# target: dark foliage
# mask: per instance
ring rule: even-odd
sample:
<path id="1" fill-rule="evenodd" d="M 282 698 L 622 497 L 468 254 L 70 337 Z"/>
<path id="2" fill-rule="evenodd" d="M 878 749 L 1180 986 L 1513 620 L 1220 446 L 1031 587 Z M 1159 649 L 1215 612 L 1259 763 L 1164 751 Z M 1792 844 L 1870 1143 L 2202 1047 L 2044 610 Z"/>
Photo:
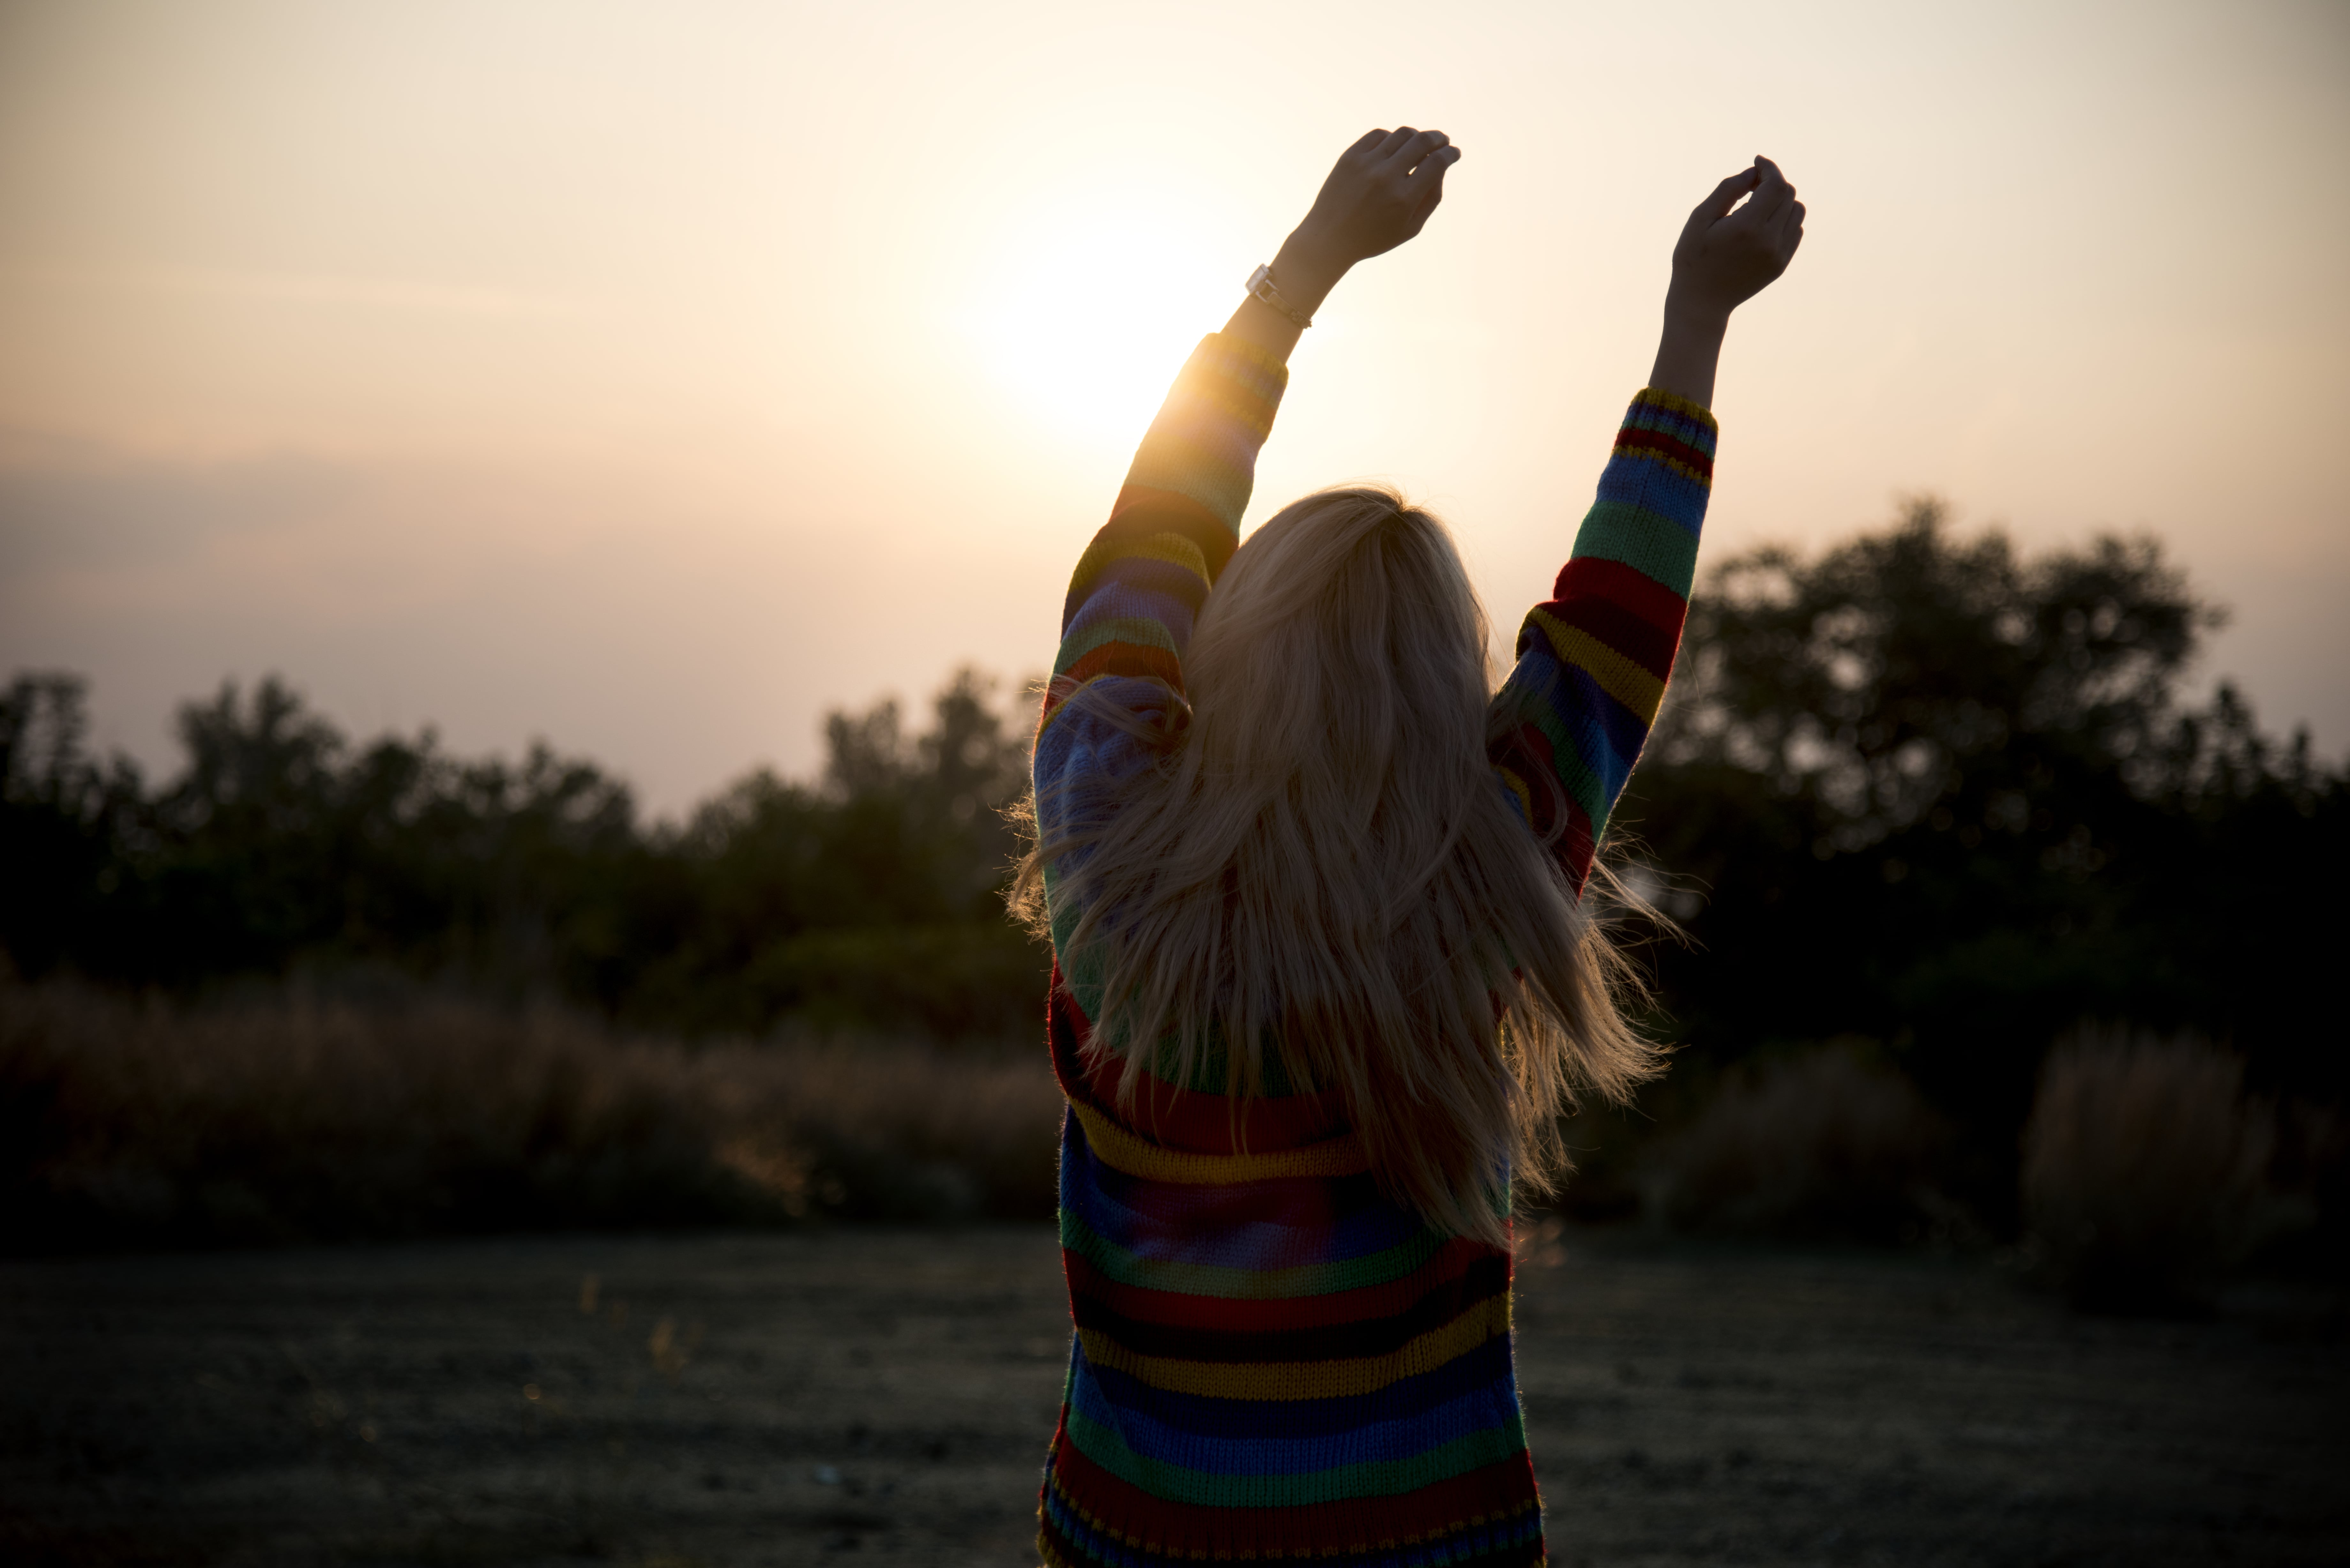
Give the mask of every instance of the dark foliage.
<path id="1" fill-rule="evenodd" d="M 1647 861 L 1679 883 L 1664 896 L 1693 940 L 1653 948 L 1666 1012 L 1688 1050 L 1720 1064 L 1797 1042 L 1860 1035 L 1881 1043 L 1962 1132 L 1973 1200 L 2000 1214 L 2012 1202 L 2015 1141 L 2049 1041 L 2085 1018 L 2201 1031 L 2242 1051 L 2262 1090 L 2334 1099 L 2343 1092 L 2343 1013 L 2322 994 L 2346 927 L 2334 895 L 2350 864 L 2350 789 L 2312 757 L 2305 734 L 2282 749 L 2263 739 L 2232 690 L 2193 710 L 2179 692 L 2201 632 L 2220 622 L 2150 542 L 2112 539 L 2023 561 L 2000 534 L 1954 539 L 1937 503 L 1919 501 L 1897 525 L 1807 559 L 1768 548 L 1724 561 L 1701 584 L 1666 716 L 1621 811 Z"/>
<path id="2" fill-rule="evenodd" d="M 1912 1079 L 1954 1141 L 1945 1184 L 1994 1228 L 2014 1224 L 2017 1139 L 2049 1042 L 2090 1020 L 2203 1034 L 2243 1056 L 2251 1093 L 2309 1106 L 2339 1103 L 2345 1091 L 2342 1012 L 2320 999 L 2346 925 L 2331 895 L 2350 870 L 2350 780 L 2313 759 L 2305 737 L 2277 746 L 2228 688 L 2199 707 L 2183 691 L 2200 636 L 2219 621 L 2151 542 L 2112 539 L 2024 559 L 2000 535 L 1954 537 L 1936 504 L 1916 503 L 1896 524 L 1811 558 L 1765 549 L 1723 562 L 1703 582 L 1664 721 L 1617 818 L 1636 883 L 1651 871 L 1692 940 L 1652 944 L 1664 1027 L 1682 1042 L 1685 1061 L 1649 1108 L 1670 1123 L 1694 1108 L 1699 1085 L 1773 1081 L 1768 1063 L 1839 1039 Z M 536 749 L 518 764 L 448 757 L 429 732 L 353 745 L 276 680 L 188 706 L 180 717 L 185 767 L 161 788 L 88 751 L 77 680 L 24 675 L 0 699 L 0 941 L 18 971 L 192 993 L 241 979 L 396 971 L 508 997 L 554 995 L 628 1025 L 693 1035 L 763 1033 L 781 1023 L 957 1036 L 1032 1032 L 1043 990 L 1044 955 L 1004 919 L 998 898 L 1014 846 L 1001 814 L 1024 774 L 1023 729 L 969 670 L 938 696 L 928 730 L 910 737 L 894 703 L 829 719 L 826 773 L 811 784 L 754 773 L 674 826 L 642 824 L 625 786 L 593 765 Z"/>
<path id="3" fill-rule="evenodd" d="M 999 810 L 1019 787 L 1025 753 L 983 678 L 966 670 L 937 697 L 930 731 L 907 738 L 895 703 L 829 719 L 827 772 L 813 788 L 757 772 L 701 808 L 682 828 L 642 825 L 626 786 L 591 764 L 536 747 L 520 764 L 447 757 L 431 732 L 353 745 L 276 680 L 182 708 L 183 770 L 151 794 L 128 762 L 99 763 L 86 752 L 82 685 L 68 675 L 18 676 L 1 702 L 0 945 L 28 979 L 61 971 L 108 982 L 188 992 L 237 978 L 386 969 L 508 995 L 554 993 L 629 1023 L 688 1032 L 761 1032 L 782 1020 L 958 1034 L 1000 1033 L 1029 1022 L 1041 1006 L 1042 957 L 1003 917 L 999 897 L 1014 848 Z"/>
<path id="4" fill-rule="evenodd" d="M 939 1220 L 1052 1213 L 1061 1099 L 1041 1052 L 863 1034 L 831 1043 L 789 1030 L 765 1040 L 695 1043 L 638 1035 L 560 1006 L 506 1007 L 432 993 L 325 1000 L 297 985 L 189 1003 L 129 997 L 59 978 L 27 985 L 0 971 L 0 1254 L 130 1246 L 278 1243 L 573 1227 L 789 1223 L 814 1217 Z"/>

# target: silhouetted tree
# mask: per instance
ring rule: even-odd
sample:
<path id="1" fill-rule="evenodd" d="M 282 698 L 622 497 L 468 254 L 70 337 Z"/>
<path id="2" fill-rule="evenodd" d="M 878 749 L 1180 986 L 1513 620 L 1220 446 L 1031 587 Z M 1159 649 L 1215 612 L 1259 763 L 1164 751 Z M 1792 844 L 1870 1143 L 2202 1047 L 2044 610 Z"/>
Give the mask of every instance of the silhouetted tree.
<path id="1" fill-rule="evenodd" d="M 2215 614 L 2150 542 L 2106 539 L 2025 559 L 1997 534 L 1955 538 L 1938 504 L 1915 503 L 1894 525 L 1809 557 L 1767 549 L 1728 559 L 1704 579 L 1664 719 L 1619 814 L 1632 852 L 1671 878 L 1693 944 L 1653 947 L 1668 1023 L 1693 1054 L 1726 1063 L 1767 1047 L 1857 1034 L 1878 1040 L 1968 1132 L 1991 1187 L 2005 1179 L 2036 1065 L 2050 1039 L 2085 1018 L 2210 1031 L 2246 1053 L 2256 1087 L 2339 1096 L 2343 1028 L 2320 994 L 2345 931 L 2328 895 L 2345 873 L 2350 790 L 2297 739 L 2273 743 L 2230 690 L 2197 707 L 2179 686 Z M 186 763 L 158 791 L 127 763 L 91 757 L 78 680 L 22 674 L 0 700 L 0 941 L 19 970 L 191 990 L 241 976 L 388 969 L 512 996 L 550 991 L 650 1028 L 760 1033 L 785 1021 L 951 1034 L 1032 1029 L 1041 1010 L 1044 956 L 1005 921 L 997 899 L 1016 846 L 1000 811 L 1022 788 L 1032 702 L 965 669 L 937 695 L 918 734 L 894 701 L 827 718 L 823 771 L 806 783 L 754 771 L 673 826 L 643 824 L 626 785 L 589 763 L 536 747 L 519 762 L 451 758 L 430 731 L 354 744 L 276 680 L 187 705 L 177 730 Z"/>
<path id="2" fill-rule="evenodd" d="M 827 719 L 827 765 L 814 788 L 755 772 L 700 809 L 681 830 L 640 824 L 628 788 L 590 763 L 536 745 L 519 763 L 448 758 L 431 732 L 354 746 L 276 679 L 183 706 L 176 727 L 186 765 L 151 796 L 127 762 L 103 768 L 87 754 L 82 684 L 67 675 L 21 675 L 0 701 L 0 842 L 10 875 L 0 888 L 0 941 L 26 974 L 69 969 L 99 980 L 188 990 L 234 978 L 378 966 L 511 995 L 551 991 L 650 1027 L 759 1032 L 786 1018 L 953 1034 L 1010 1029 L 1042 1006 L 1040 955 L 1005 921 L 997 899 L 1014 849 L 999 809 L 1018 791 L 1026 755 L 983 676 L 963 670 L 936 699 L 930 730 L 903 735 L 895 702 Z"/>
<path id="3" fill-rule="evenodd" d="M 1752 551 L 1714 567 L 1693 601 L 1683 662 L 1656 739 L 1621 813 L 1656 868 L 1679 877 L 1690 946 L 1655 948 L 1667 1008 L 1691 1050 L 1731 1060 L 1770 1044 L 1862 1034 L 1889 1044 L 1938 1103 L 1977 1134 L 1988 1170 L 2006 1171 L 2039 1060 L 2054 1034 L 2085 1017 L 2201 1027 L 2235 1040 L 2278 1081 L 2314 1088 L 2338 1083 L 2341 1025 L 2317 1003 L 2316 979 L 2344 925 L 2315 891 L 2345 868 L 2344 781 L 2312 762 L 2305 735 L 2282 752 L 2260 739 L 2243 702 L 2224 687 L 2209 711 L 2185 711 L 2178 690 L 2204 631 L 2220 623 L 2150 541 L 2112 539 L 2023 561 L 2000 534 L 1954 539 L 1939 503 L 1918 501 L 1893 527 L 1805 559 L 1778 548 Z"/>
<path id="4" fill-rule="evenodd" d="M 144 784 L 136 768 L 121 758 L 103 766 L 87 754 L 86 686 L 78 677 L 55 672 L 18 674 L 0 698 L 0 948 L 28 971 L 43 972 L 108 944 L 107 904 L 122 897 L 120 847 L 146 837 Z"/>

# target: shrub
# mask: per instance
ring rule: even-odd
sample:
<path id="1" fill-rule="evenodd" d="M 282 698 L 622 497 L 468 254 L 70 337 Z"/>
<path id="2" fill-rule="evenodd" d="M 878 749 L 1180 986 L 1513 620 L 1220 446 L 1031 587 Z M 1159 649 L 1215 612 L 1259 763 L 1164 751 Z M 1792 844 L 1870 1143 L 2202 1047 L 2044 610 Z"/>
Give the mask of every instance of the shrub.
<path id="1" fill-rule="evenodd" d="M 1650 947 L 1659 1004 L 1684 1043 L 1679 1061 L 1731 1063 L 1767 1040 L 1905 1039 L 1901 1065 L 1962 1139 L 1945 1173 L 1984 1214 L 2006 1217 L 2014 1202 L 2015 1149 L 2047 1044 L 2083 1017 L 2141 1016 L 2245 1043 L 2262 1085 L 2323 1104 L 2350 1099 L 2350 1069 L 2329 985 L 2342 924 L 2322 899 L 2350 870 L 2350 771 L 2300 736 L 2265 735 L 2250 707 L 2225 685 L 2198 702 L 2189 679 L 2217 614 L 2156 543 L 2109 536 L 2029 555 L 1995 532 L 1960 533 L 1939 504 L 1918 500 L 1895 524 L 1814 551 L 1750 550 L 1715 561 L 1694 593 L 1679 664 L 1659 724 L 1609 830 L 1640 834 L 1648 857 L 1706 896 L 1678 916 L 1690 940 Z"/>
<path id="2" fill-rule="evenodd" d="M 1906 1077 L 1851 1047 L 1831 1044 L 1798 1054 L 1729 1069 L 1706 1106 L 1680 1130 L 1661 1139 L 1642 1165 L 1643 1200 L 1650 1220 L 1677 1229 L 1809 1238 L 1887 1241 L 1949 1229 L 1960 1218 L 1935 1187 L 1936 1163 L 1947 1141 L 1946 1131 Z"/>
<path id="3" fill-rule="evenodd" d="M 627 784 L 596 764 L 536 746 L 521 762 L 448 755 L 430 731 L 356 744 L 278 680 L 183 706 L 178 722 L 185 767 L 151 789 L 132 763 L 90 753 L 84 686 L 76 677 L 21 675 L 0 690 L 0 950 L 25 976 L 71 974 L 192 998 L 222 986 L 359 968 L 456 981 L 478 995 L 553 994 L 625 1024 L 701 1039 L 794 1029 L 972 1039 L 1039 1028 L 1048 955 L 1008 922 L 1000 898 L 1017 844 L 1001 811 L 1025 785 L 1025 695 L 1000 708 L 995 681 L 964 669 L 936 696 L 928 730 L 910 734 L 894 701 L 827 719 L 825 775 L 801 784 L 755 770 L 675 824 L 643 822 Z"/>
<path id="4" fill-rule="evenodd" d="M 2036 1101 L 2023 1135 L 2021 1181 L 2026 1220 L 2042 1268 L 2079 1305 L 2103 1310 L 2160 1311 L 2205 1303 L 2220 1278 L 2294 1214 L 2268 1181 L 2277 1130 L 2272 1108 L 2242 1095 L 2242 1061 L 2192 1035 L 2160 1038 L 2123 1029 L 2083 1029 L 2053 1049 L 2040 1076 Z"/>
<path id="5" fill-rule="evenodd" d="M 504 1011 L 448 998 L 415 997 L 363 1008 L 284 992 L 203 1009 L 142 1002 L 68 984 L 0 982 L 0 1245 L 17 1251 L 88 1244 L 279 1241 L 539 1227 L 789 1221 L 827 1214 L 905 1220 L 1051 1213 L 1059 1097 L 1037 1049 L 1017 1057 L 886 1039 L 737 1042 L 702 1047 L 624 1036 L 571 1012 Z"/>

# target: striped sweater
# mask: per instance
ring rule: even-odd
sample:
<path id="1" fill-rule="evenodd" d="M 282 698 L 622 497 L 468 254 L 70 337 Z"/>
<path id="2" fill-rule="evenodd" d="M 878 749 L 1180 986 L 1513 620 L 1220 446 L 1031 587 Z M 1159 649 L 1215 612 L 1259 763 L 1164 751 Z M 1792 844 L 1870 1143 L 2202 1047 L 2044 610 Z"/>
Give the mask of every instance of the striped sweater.
<path id="1" fill-rule="evenodd" d="M 1062 1141 L 1060 1231 L 1076 1334 L 1041 1497 L 1039 1547 L 1046 1563 L 1140 1568 L 1172 1562 L 1278 1559 L 1335 1565 L 1520 1564 L 1544 1561 L 1540 1507 L 1513 1375 L 1508 1252 L 1435 1231 L 1380 1194 L 1334 1096 L 1292 1093 L 1279 1081 L 1236 1110 L 1216 1083 L 1151 1077 L 1122 1115 L 1115 1093 L 1120 1064 L 1087 1052 L 1099 985 L 1066 942 L 1077 913 L 1051 899 L 1056 954 L 1047 1024 L 1053 1063 L 1068 1104 Z M 1634 400 L 1555 596 L 1529 614 L 1489 727 L 1496 779 L 1577 888 L 1659 706 L 1678 642 L 1709 488 L 1715 425 L 1698 406 L 1650 389 Z M 1204 599 L 1230 556 L 1287 372 L 1243 341 L 1213 334 L 1194 352 L 1141 446 L 1110 517 L 1076 566 L 1034 756 L 1043 831 L 1108 821 L 1124 779 L 1149 763 L 1144 742 L 1105 708 L 1155 721 L 1182 686 L 1181 657 Z"/>

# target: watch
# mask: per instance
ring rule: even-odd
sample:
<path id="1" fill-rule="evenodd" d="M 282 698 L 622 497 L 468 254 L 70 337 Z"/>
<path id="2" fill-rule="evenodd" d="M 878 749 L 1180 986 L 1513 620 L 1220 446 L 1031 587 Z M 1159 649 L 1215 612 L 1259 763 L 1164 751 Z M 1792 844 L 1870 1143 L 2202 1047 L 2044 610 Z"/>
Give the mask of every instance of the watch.
<path id="1" fill-rule="evenodd" d="M 1248 293 L 1301 328 L 1310 327 L 1314 323 L 1311 315 L 1295 307 L 1279 293 L 1269 265 L 1260 265 L 1246 281 Z"/>

